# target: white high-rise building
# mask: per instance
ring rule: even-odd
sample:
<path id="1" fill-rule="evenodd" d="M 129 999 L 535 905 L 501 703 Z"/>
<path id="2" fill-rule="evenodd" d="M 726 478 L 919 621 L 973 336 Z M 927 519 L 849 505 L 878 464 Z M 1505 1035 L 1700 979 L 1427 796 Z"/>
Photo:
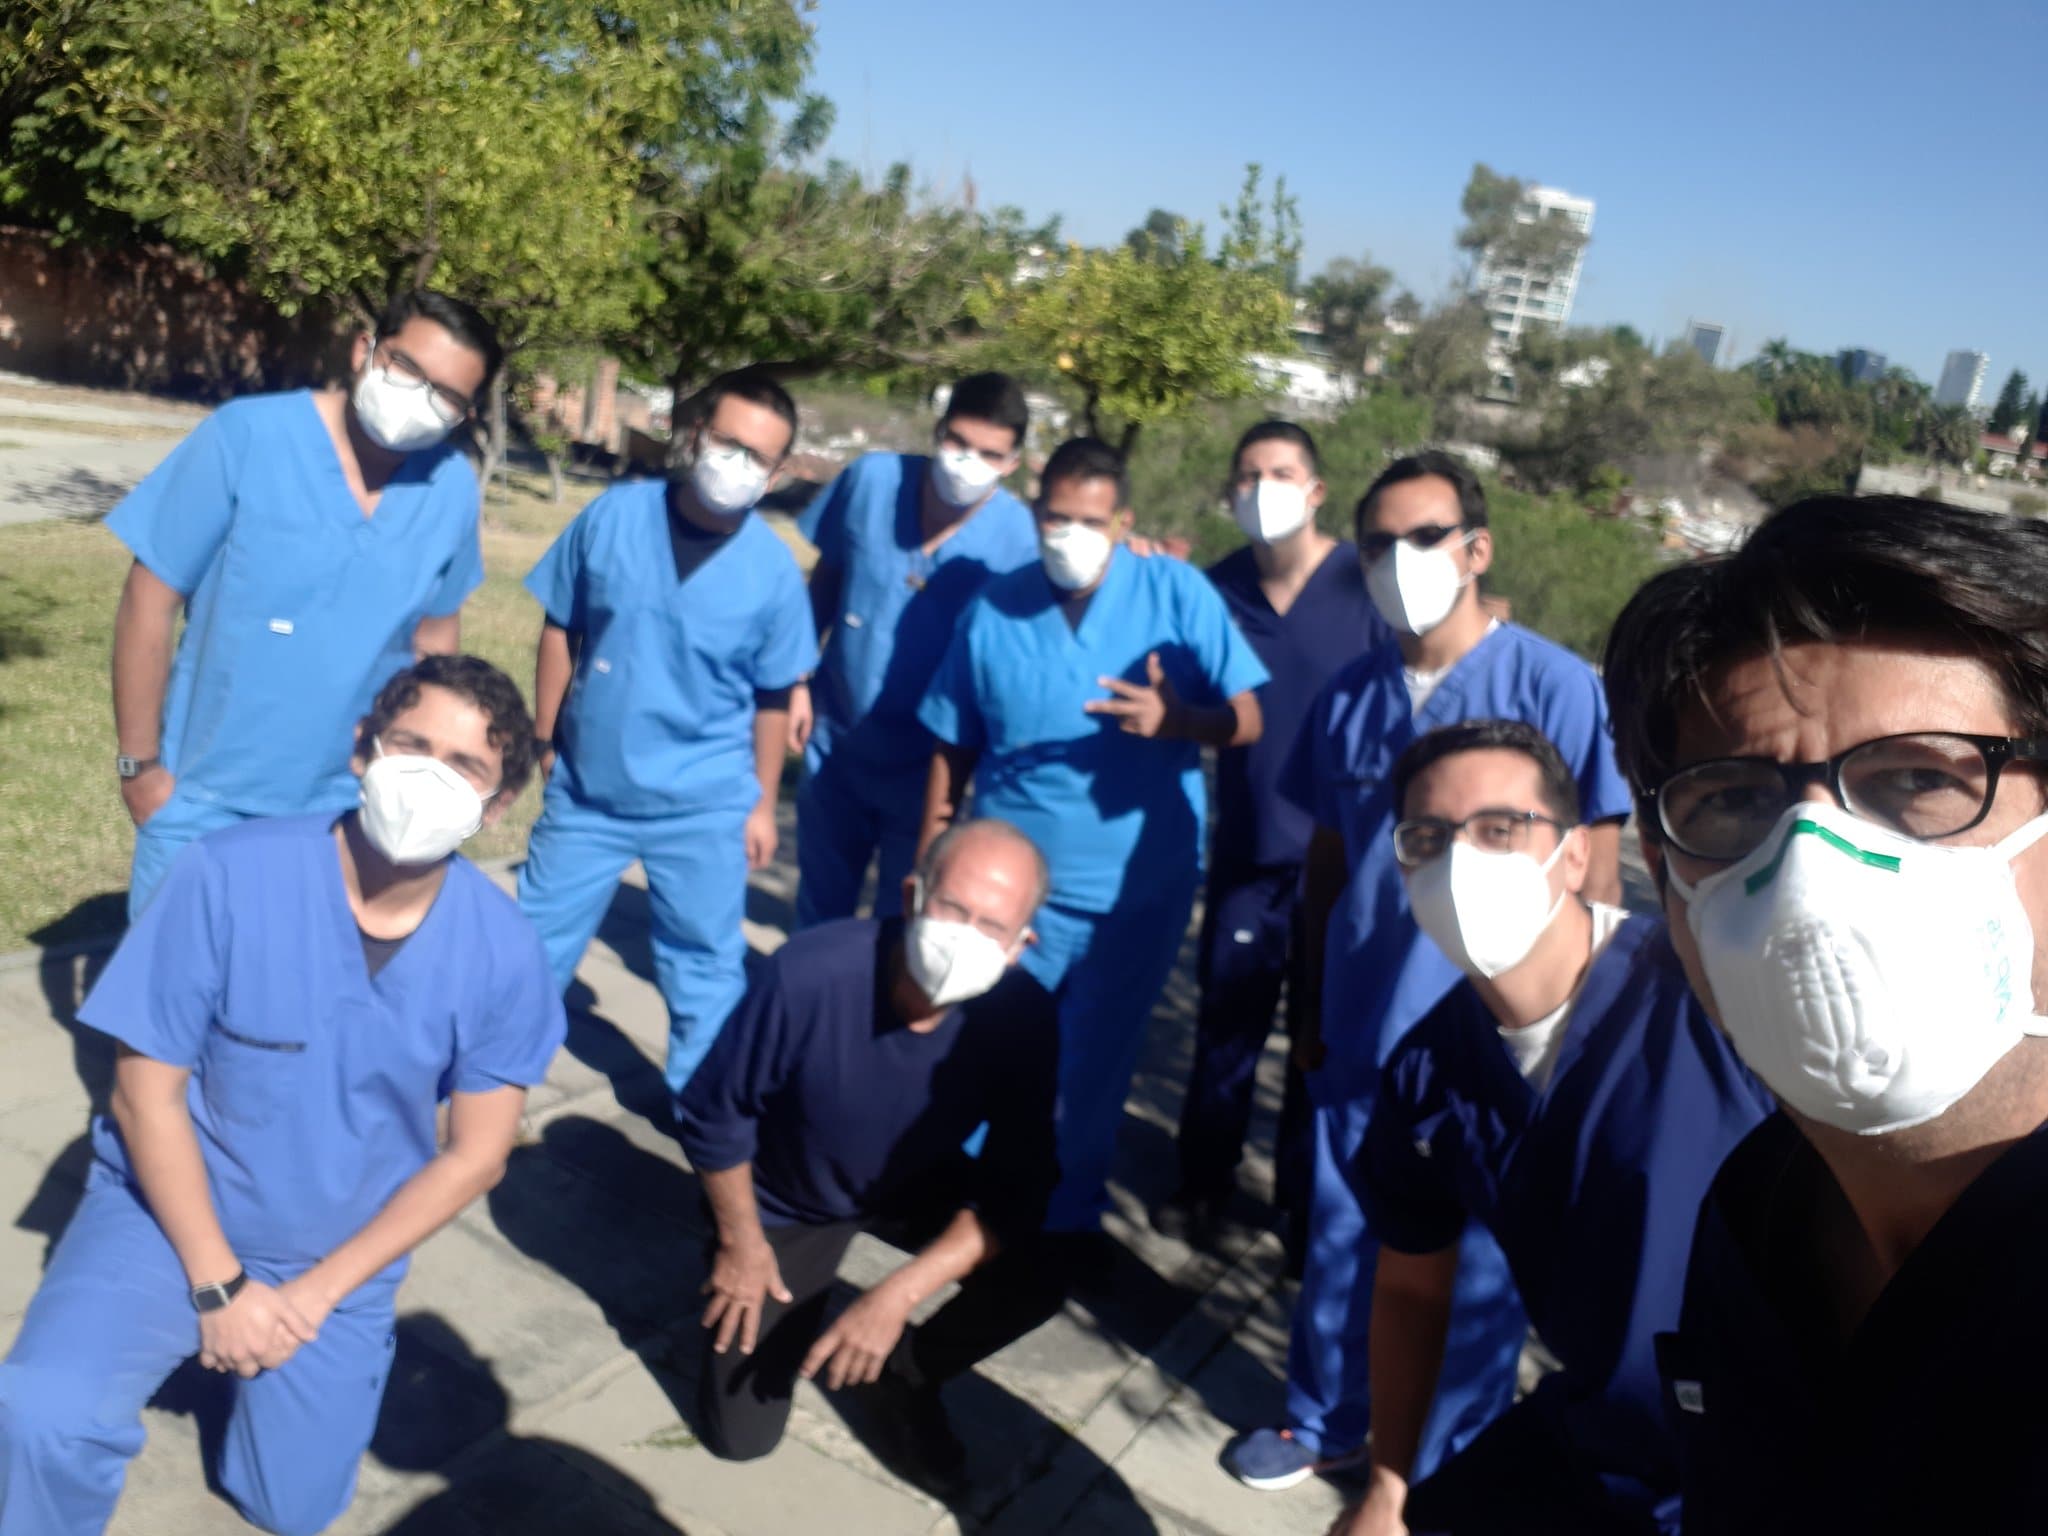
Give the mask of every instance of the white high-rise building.
<path id="1" fill-rule="evenodd" d="M 1488 254 L 1483 254 L 1474 269 L 1472 287 L 1484 304 L 1497 341 L 1508 352 L 1525 329 L 1539 325 L 1560 330 L 1568 321 L 1583 263 L 1583 244 L 1566 269 L 1556 273 L 1534 272 L 1497 262 Z M 1549 218 L 1565 218 L 1583 234 L 1590 234 L 1595 202 L 1550 187 L 1532 186 L 1527 189 L 1515 217 L 1524 223 Z"/>
<path id="2" fill-rule="evenodd" d="M 1988 354 L 1971 350 L 1957 350 L 1948 354 L 1934 396 L 1937 405 L 1960 405 L 1969 410 L 1976 410 L 1988 365 Z"/>

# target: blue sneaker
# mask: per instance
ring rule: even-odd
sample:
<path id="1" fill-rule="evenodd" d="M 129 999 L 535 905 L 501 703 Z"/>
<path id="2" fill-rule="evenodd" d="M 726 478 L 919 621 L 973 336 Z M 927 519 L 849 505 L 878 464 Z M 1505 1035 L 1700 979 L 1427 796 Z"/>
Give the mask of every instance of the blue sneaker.
<path id="1" fill-rule="evenodd" d="M 1368 1453 L 1364 1446 L 1334 1458 L 1320 1458 L 1288 1429 L 1262 1428 L 1244 1436 L 1226 1450 L 1223 1459 L 1224 1468 L 1246 1486 L 1261 1491 L 1279 1491 L 1294 1487 L 1316 1474 L 1342 1470 L 1363 1463 Z"/>

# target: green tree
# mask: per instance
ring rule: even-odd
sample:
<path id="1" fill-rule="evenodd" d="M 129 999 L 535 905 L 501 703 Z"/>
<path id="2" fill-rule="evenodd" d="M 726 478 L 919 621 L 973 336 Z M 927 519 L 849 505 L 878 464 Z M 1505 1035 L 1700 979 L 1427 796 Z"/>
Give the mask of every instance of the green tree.
<path id="1" fill-rule="evenodd" d="M 1143 259 L 1166 265 L 1176 264 L 1183 258 L 1185 235 L 1188 223 L 1181 215 L 1155 207 L 1148 214 L 1143 223 L 1126 234 L 1124 244 L 1135 254 Z"/>
<path id="2" fill-rule="evenodd" d="M 1917 418 L 1910 446 L 1913 451 L 1937 462 L 1960 468 L 1970 464 L 1979 446 L 1980 431 L 1976 419 L 1961 404 L 1930 407 Z"/>
<path id="3" fill-rule="evenodd" d="M 1391 272 L 1366 256 L 1358 260 L 1338 257 L 1305 285 L 1303 298 L 1322 331 L 1323 344 L 1340 366 L 1359 374 L 1383 340 L 1386 316 L 1382 307 L 1394 280 Z"/>
<path id="4" fill-rule="evenodd" d="M 2002 435 L 2011 434 L 2020 423 L 2025 413 L 2028 379 L 2024 372 L 2014 368 L 2008 375 L 1997 397 L 1988 422 L 1990 432 Z"/>
<path id="5" fill-rule="evenodd" d="M 1663 562 L 1652 535 L 1639 524 L 1616 519 L 1591 517 L 1578 501 L 1564 496 L 1542 497 L 1496 485 L 1488 485 L 1488 503 L 1497 556 L 1485 584 L 1511 602 L 1515 620 L 1591 659 L 1600 655 L 1614 618 L 1626 601 Z"/>
<path id="6" fill-rule="evenodd" d="M 1466 221 L 1456 236 L 1456 243 L 1476 267 L 1481 263 L 1520 269 L 1535 277 L 1553 277 L 1567 270 L 1587 242 L 1587 234 L 1559 213 L 1539 214 L 1528 198 L 1530 184 L 1510 176 L 1499 175 L 1482 162 L 1474 165 L 1460 204 Z"/>
<path id="7" fill-rule="evenodd" d="M 1448 430 L 1458 401 L 1477 393 L 1488 384 L 1492 373 L 1488 355 L 1493 335 L 1484 310 L 1475 299 L 1461 297 L 1414 321 L 1412 331 L 1400 340 L 1389 361 L 1388 374 L 1406 393 L 1431 402 L 1438 431 Z"/>
<path id="8" fill-rule="evenodd" d="M 1617 348 L 1604 334 L 1575 333 L 1559 338 L 1524 338 L 1534 343 L 1517 362 L 1518 383 L 1526 374 L 1538 379 L 1537 397 L 1543 402 L 1543 420 L 1534 441 L 1503 450 L 1526 482 L 1537 489 L 1586 494 L 1602 487 L 1610 501 L 1616 473 L 1630 460 L 1646 456 L 1698 452 L 1759 417 L 1752 386 L 1737 376 L 1711 368 L 1692 349 L 1679 346 L 1659 356 Z M 1568 385 L 1558 377 L 1560 360 L 1577 379 Z"/>
<path id="9" fill-rule="evenodd" d="M 975 316 L 996 339 L 996 353 L 1024 371 L 1063 380 L 1075 391 L 1090 432 L 1115 438 L 1127 453 L 1145 427 L 1186 415 L 1204 403 L 1253 397 L 1263 390 L 1250 356 L 1291 350 L 1292 303 L 1281 279 L 1298 255 L 1290 202 L 1278 187 L 1269 208 L 1258 204 L 1259 168 L 1251 167 L 1236 210 L 1225 210 L 1229 230 L 1211 255 L 1201 226 L 1187 227 L 1181 260 L 1167 266 L 1141 257 L 1126 244 L 1106 251 L 1071 248 L 1057 270 L 1023 281 L 989 278 L 974 306 Z"/>

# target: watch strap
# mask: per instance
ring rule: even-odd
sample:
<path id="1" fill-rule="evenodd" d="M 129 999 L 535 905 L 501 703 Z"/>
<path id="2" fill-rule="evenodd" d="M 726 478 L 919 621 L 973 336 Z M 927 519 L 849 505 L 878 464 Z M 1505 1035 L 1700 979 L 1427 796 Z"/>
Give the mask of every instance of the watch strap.
<path id="1" fill-rule="evenodd" d="M 118 753 L 115 762 L 117 775 L 124 780 L 133 779 L 150 769 L 161 765 L 162 760 L 160 756 L 153 756 L 138 758 Z"/>
<path id="2" fill-rule="evenodd" d="M 246 1271 L 240 1271 L 227 1282 L 211 1282 L 193 1287 L 190 1293 L 195 1310 L 203 1314 L 223 1309 L 236 1297 L 247 1284 L 248 1278 Z"/>

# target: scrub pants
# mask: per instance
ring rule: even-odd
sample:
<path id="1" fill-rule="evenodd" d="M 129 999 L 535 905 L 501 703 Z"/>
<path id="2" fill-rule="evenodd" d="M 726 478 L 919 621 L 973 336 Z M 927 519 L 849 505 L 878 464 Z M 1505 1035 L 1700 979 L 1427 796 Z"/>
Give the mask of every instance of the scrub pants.
<path id="1" fill-rule="evenodd" d="M 1572 1444 L 1540 1391 L 1514 1406 L 1436 1472 L 1411 1488 L 1403 1518 L 1413 1536 L 1442 1532 L 1463 1536 L 1527 1536 L 1558 1532 L 1562 1536 L 1662 1536 L 1679 1530 L 1679 1498 L 1675 1490 L 1659 1500 L 1638 1485 L 1625 1497 L 1585 1463 L 1583 1449 Z"/>
<path id="2" fill-rule="evenodd" d="M 1129 1089 L 1153 1009 L 1176 961 L 1192 908 L 1195 880 L 1193 871 L 1164 875 L 1133 869 L 1115 911 L 1097 914 L 1047 901 L 1033 920 L 1039 942 L 1026 950 L 1022 964 L 1056 996 L 1061 1039 L 1056 1140 L 1062 1178 L 1051 1199 L 1045 1228 L 1054 1233 L 1095 1231 L 1107 1206 L 1107 1185 Z"/>
<path id="3" fill-rule="evenodd" d="M 704 1329 L 696 1430 L 706 1447 L 724 1460 L 751 1460 L 771 1453 L 784 1434 L 799 1366 L 822 1330 L 838 1267 L 853 1237 L 870 1224 L 850 1221 L 818 1225 L 764 1226 L 791 1303 L 765 1298 L 755 1353 L 744 1356 L 735 1345 L 721 1356 L 712 1349 L 716 1330 Z M 1041 1237 L 1022 1240 L 964 1278 L 956 1295 L 921 1325 L 906 1328 L 888 1361 L 888 1369 L 913 1386 L 936 1386 L 959 1375 L 1044 1323 L 1059 1310 L 1065 1294 L 1064 1270 Z M 962 1206 L 949 1200 L 916 1223 L 881 1225 L 876 1234 L 911 1251 L 929 1241 Z M 707 1270 L 717 1257 L 715 1239 L 707 1259 Z"/>
<path id="4" fill-rule="evenodd" d="M 1362 1445 L 1370 1426 L 1369 1324 L 1378 1248 L 1349 1172 L 1357 1161 L 1370 1111 L 1370 1093 L 1313 1111 L 1314 1169 L 1306 1266 L 1291 1325 L 1287 1390 L 1287 1419 L 1301 1442 L 1324 1457 L 1342 1454 Z M 1488 1232 L 1469 1223 L 1462 1240 L 1449 1329 L 1435 1400 L 1414 1461 L 1413 1480 L 1423 1479 L 1513 1403 L 1519 1357 L 1529 1326 L 1504 1255 Z"/>
<path id="5" fill-rule="evenodd" d="M 193 841 L 223 827 L 248 819 L 243 813 L 217 804 L 190 798 L 175 784 L 170 798 L 136 832 L 127 909 L 131 921 L 143 908 L 181 851 Z"/>
<path id="6" fill-rule="evenodd" d="M 744 992 L 746 870 L 743 809 L 717 809 L 646 818 L 617 817 L 584 804 L 569 793 L 559 775 L 549 786 L 518 877 L 518 903 L 541 936 L 556 987 L 565 991 L 610 905 L 621 876 L 636 858 L 646 868 L 655 979 L 669 1013 L 670 1037 L 664 1074 L 672 1092 L 681 1092 Z"/>
<path id="7" fill-rule="evenodd" d="M 114 1512 L 129 1461 L 145 1443 L 140 1411 L 169 1374 L 199 1348 L 199 1327 L 182 1268 L 157 1223 L 119 1174 L 95 1165 L 84 1199 L 61 1239 L 0 1374 L 0 1536 L 98 1536 Z M 378 1281 L 360 1291 L 279 1369 L 227 1382 L 234 1398 L 217 1469 L 218 1484 L 248 1521 L 268 1531 L 307 1536 L 331 1524 L 352 1501 L 361 1456 L 371 1440 L 392 1359 L 394 1282 Z M 252 1265 L 252 1273 L 269 1284 L 282 1277 Z"/>
<path id="8" fill-rule="evenodd" d="M 805 770 L 796 798 L 798 886 L 795 917 L 798 930 L 855 914 L 869 864 L 879 856 L 875 905 L 878 915 L 898 911 L 902 883 L 914 870 L 929 760 L 929 755 L 907 767 L 879 768 L 856 760 L 847 751 L 827 752 L 814 734 L 805 752 Z"/>
<path id="9" fill-rule="evenodd" d="M 1199 954 L 1201 995 L 1192 1065 L 1177 1138 L 1182 1189 L 1200 1198 L 1220 1199 L 1231 1190 L 1252 1114 L 1257 1064 L 1275 1021 L 1284 984 L 1290 1001 L 1303 996 L 1299 865 L 1234 871 L 1212 870 L 1206 891 Z M 1312 1161 L 1308 1103 L 1300 1071 L 1289 1058 L 1276 1146 L 1274 1204 L 1301 1213 L 1307 1206 Z"/>

